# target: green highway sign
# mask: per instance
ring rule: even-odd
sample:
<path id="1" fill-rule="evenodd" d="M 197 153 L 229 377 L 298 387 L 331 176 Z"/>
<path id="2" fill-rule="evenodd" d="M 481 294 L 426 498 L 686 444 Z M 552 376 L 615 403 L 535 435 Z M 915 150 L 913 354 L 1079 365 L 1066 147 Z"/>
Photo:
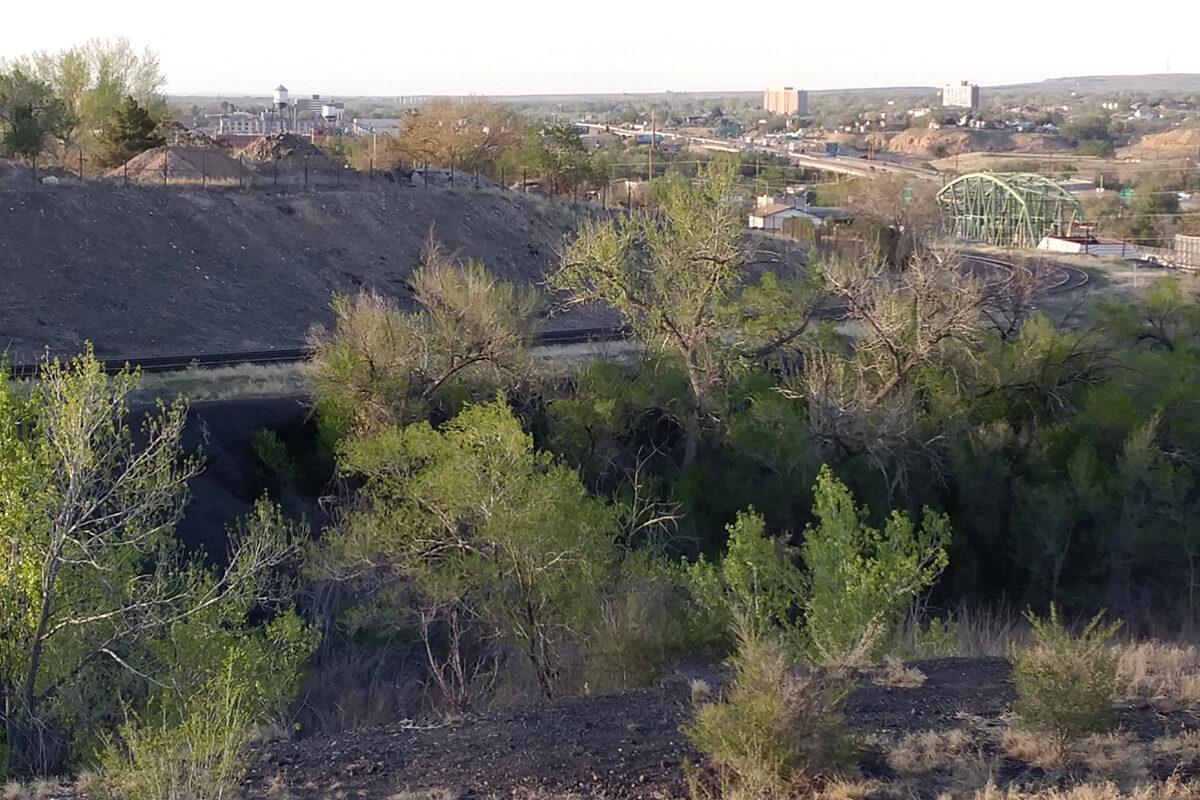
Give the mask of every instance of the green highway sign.
<path id="1" fill-rule="evenodd" d="M 904 202 L 909 203 L 913 202 L 915 198 L 915 194 L 914 190 L 910 187 L 905 187 L 903 190 L 902 195 Z"/>
<path id="2" fill-rule="evenodd" d="M 1129 187 L 1125 187 L 1120 190 L 1119 196 L 1122 200 L 1127 202 L 1133 199 L 1135 193 L 1133 189 Z"/>

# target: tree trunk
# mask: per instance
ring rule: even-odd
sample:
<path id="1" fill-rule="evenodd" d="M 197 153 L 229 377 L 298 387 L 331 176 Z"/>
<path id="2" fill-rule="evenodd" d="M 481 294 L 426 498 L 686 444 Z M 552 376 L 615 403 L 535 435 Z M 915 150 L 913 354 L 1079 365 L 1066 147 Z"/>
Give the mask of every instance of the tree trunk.
<path id="1" fill-rule="evenodd" d="M 705 420 L 709 415 L 708 388 L 705 383 L 702 373 L 691 352 L 686 352 L 684 362 L 690 387 L 693 393 L 694 399 L 695 411 L 693 423 L 686 432 L 685 447 L 681 467 L 686 469 L 697 459 L 700 442 Z"/>
<path id="2" fill-rule="evenodd" d="M 5 729 L 5 736 L 8 752 L 7 774 L 13 778 L 27 779 L 57 774 L 63 770 L 65 759 L 65 742 L 59 733 L 49 728 L 26 709 L 21 708 L 10 714 Z"/>

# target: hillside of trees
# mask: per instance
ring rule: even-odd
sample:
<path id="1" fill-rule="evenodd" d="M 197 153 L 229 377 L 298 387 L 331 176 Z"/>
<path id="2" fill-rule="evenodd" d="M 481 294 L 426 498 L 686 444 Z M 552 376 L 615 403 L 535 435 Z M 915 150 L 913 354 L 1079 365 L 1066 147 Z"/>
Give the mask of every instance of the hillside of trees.
<path id="1" fill-rule="evenodd" d="M 867 667 L 926 646 L 954 653 L 964 615 L 1011 608 L 1124 618 L 1131 634 L 1170 633 L 1194 628 L 1200 509 L 1200 307 L 1181 281 L 1162 280 L 1134 303 L 1099 302 L 1070 328 L 1035 312 L 1029 288 L 1018 279 L 985 285 L 958 267 L 956 254 L 916 236 L 899 258 L 817 259 L 799 273 L 746 276 L 741 214 L 731 202 L 739 167 L 717 160 L 696 181 L 665 181 L 656 210 L 587 221 L 568 241 L 546 288 L 558 305 L 603 303 L 617 310 L 643 347 L 637 356 L 561 369 L 533 357 L 531 332 L 545 298 L 431 247 L 409 281 L 415 308 L 371 292 L 333 297 L 333 325 L 312 334 L 312 448 L 337 465 L 322 495 L 331 522 L 318 531 L 276 505 L 295 478 L 301 452 L 271 429 L 256 432 L 252 446 L 274 486 L 212 551 L 189 549 L 174 535 L 204 456 L 182 448 L 183 398 L 131 414 L 137 374 L 104 375 L 89 351 L 70 363 L 47 362 L 39 380 L 0 384 L 0 716 L 5 773 L 13 778 L 93 771 L 89 792 L 112 798 L 224 797 L 246 771 L 245 745 L 268 724 L 303 735 L 380 722 L 368 708 L 348 715 L 343 700 L 371 670 L 426 688 L 375 713 L 454 717 L 515 700 L 650 686 L 679 660 L 731 661 L 734 682 L 726 700 L 700 705 L 684 732 L 730 780 L 763 779 L 757 797 L 807 778 L 816 750 L 790 751 L 766 774 L 725 735 L 760 723 L 793 661 L 829 670 Z M 811 699 L 812 743 L 830 742 L 843 684 L 812 676 L 799 696 Z M 1046 719 L 1035 703 L 1036 655 L 1014 657 L 1024 718 Z M 1061 649 L 1075 647 L 1053 614 L 1033 635 Z M 847 309 L 844 322 L 820 321 L 815 309 L 834 299 Z M 764 724 L 773 737 L 799 723 L 798 709 Z M 1113 634 L 1097 623 L 1084 632 L 1085 649 Z"/>

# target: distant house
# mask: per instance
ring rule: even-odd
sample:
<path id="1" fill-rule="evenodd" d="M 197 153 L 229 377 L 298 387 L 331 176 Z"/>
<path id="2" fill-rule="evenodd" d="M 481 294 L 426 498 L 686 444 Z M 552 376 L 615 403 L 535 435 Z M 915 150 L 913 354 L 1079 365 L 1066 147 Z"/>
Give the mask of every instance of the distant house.
<path id="1" fill-rule="evenodd" d="M 791 204 L 785 203 L 772 203 L 756 207 L 749 217 L 748 223 L 750 228 L 773 232 L 780 232 L 783 228 L 784 220 L 799 217 L 806 217 L 819 224 L 816 218 L 809 215 L 803 210 Z"/>
<path id="2" fill-rule="evenodd" d="M 400 128 L 401 120 L 393 118 L 353 118 L 351 125 L 351 131 L 358 135 L 368 135 L 372 134 L 389 135 L 395 134 Z"/>

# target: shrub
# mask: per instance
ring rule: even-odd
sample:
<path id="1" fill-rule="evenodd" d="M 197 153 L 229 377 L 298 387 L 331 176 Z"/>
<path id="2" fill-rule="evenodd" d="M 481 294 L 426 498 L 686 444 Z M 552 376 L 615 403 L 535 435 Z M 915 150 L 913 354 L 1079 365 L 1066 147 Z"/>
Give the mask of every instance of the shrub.
<path id="1" fill-rule="evenodd" d="M 846 766 L 852 751 L 842 725 L 840 709 L 849 685 L 838 675 L 821 671 L 797 672 L 790 670 L 787 647 L 776 637 L 760 632 L 743 618 L 736 623 L 738 647 L 730 662 L 734 673 L 731 685 L 724 699 L 698 705 L 692 719 L 681 730 L 716 768 L 725 797 L 735 793 L 747 797 L 785 796 L 804 789 Z"/>
<path id="2" fill-rule="evenodd" d="M 587 644 L 585 679 L 589 691 L 625 690 L 653 684 L 660 679 L 668 664 L 683 655 L 713 654 L 728 625 L 723 618 L 715 622 L 696 612 L 691 595 L 684 584 L 685 572 L 673 562 L 643 549 L 630 553 L 621 563 L 618 578 L 600 602 L 599 620 Z"/>
<path id="3" fill-rule="evenodd" d="M 189 663 L 181 663 L 143 714 L 130 714 L 115 740 L 110 740 L 100 756 L 101 776 L 88 786 L 92 795 L 115 800 L 217 800 L 232 796 L 242 781 L 247 765 L 245 748 L 262 726 L 271 721 L 296 694 L 301 666 L 317 647 L 317 632 L 292 612 L 277 617 L 258 631 L 242 631 L 237 637 L 215 634 L 205 637 L 198 625 L 179 636 L 180 654 Z M 205 645 L 210 638 L 223 641 L 224 651 L 207 670 L 195 668 L 206 660 Z"/>
<path id="4" fill-rule="evenodd" d="M 866 511 L 857 506 L 850 492 L 825 465 L 819 473 L 814 491 L 814 511 L 820 524 L 807 528 L 802 553 L 809 572 L 809 590 L 805 612 L 805 631 L 812 658 L 825 663 L 853 664 L 864 661 L 876 661 L 882 655 L 884 636 L 893 629 L 911 602 L 931 585 L 948 563 L 945 546 L 951 537 L 948 518 L 926 509 L 922 525 L 918 527 L 903 513 L 893 512 L 880 530 L 866 524 Z"/>
<path id="5" fill-rule="evenodd" d="M 1022 727 L 1055 735 L 1060 742 L 1108 730 L 1112 725 L 1116 686 L 1117 657 L 1109 642 L 1120 625 L 1119 621 L 1108 624 L 1103 623 L 1103 613 L 1097 614 L 1076 637 L 1062 624 L 1056 608 L 1052 603 L 1048 619 L 1044 620 L 1031 613 L 1025 614 L 1032 628 L 1030 643 L 1012 649 L 1012 679 L 1017 692 L 1016 713 Z"/>
<path id="6" fill-rule="evenodd" d="M 804 594 L 804 576 L 787 547 L 765 536 L 763 518 L 752 510 L 737 515 L 735 522 L 727 526 L 728 548 L 724 558 L 715 564 L 702 557 L 685 568 L 683 580 L 693 599 L 692 616 L 697 627 L 723 630 L 723 634 L 712 636 L 713 641 L 724 639 L 726 651 L 729 646 L 729 633 L 734 619 L 739 619 L 756 634 L 778 637 L 793 646 L 799 639 L 799 623 Z"/>
<path id="7" fill-rule="evenodd" d="M 231 670 L 214 679 L 188 703 L 182 722 L 174 725 L 165 719 L 152 721 L 134 718 L 120 729 L 122 744 L 109 747 L 102 758 L 103 777 L 89 787 L 97 795 L 118 800 L 217 800 L 233 795 L 246 770 L 244 747 L 253 732 L 254 720 L 247 701 L 247 687 L 234 680 Z"/>
<path id="8" fill-rule="evenodd" d="M 268 429 L 260 429 L 252 432 L 251 441 L 253 452 L 265 468 L 282 480 L 287 481 L 293 480 L 296 475 L 296 466 L 284 443 L 276 431 Z"/>

